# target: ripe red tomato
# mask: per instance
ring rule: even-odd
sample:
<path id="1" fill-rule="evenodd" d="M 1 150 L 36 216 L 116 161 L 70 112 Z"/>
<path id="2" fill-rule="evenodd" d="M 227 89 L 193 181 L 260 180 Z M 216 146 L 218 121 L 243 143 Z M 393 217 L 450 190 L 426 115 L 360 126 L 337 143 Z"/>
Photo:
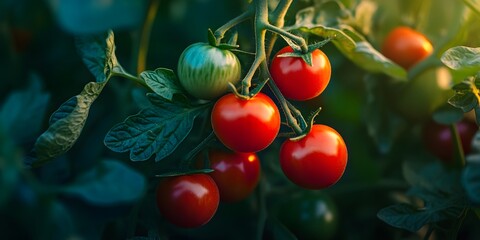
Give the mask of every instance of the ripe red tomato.
<path id="1" fill-rule="evenodd" d="M 422 138 L 425 146 L 429 152 L 436 156 L 441 160 L 448 164 L 453 164 L 454 158 L 454 149 L 453 140 L 449 126 L 440 124 L 433 121 L 429 121 L 424 127 L 422 133 Z M 471 144 L 474 136 L 479 129 L 475 122 L 472 122 L 464 119 L 456 124 L 457 129 L 462 143 L 462 147 L 465 154 L 471 153 Z"/>
<path id="2" fill-rule="evenodd" d="M 214 216 L 219 204 L 219 191 L 213 179 L 208 174 L 193 174 L 191 175 L 185 175 L 170 177 L 161 180 L 157 188 L 156 195 L 157 205 L 160 212 L 169 222 L 180 227 L 187 228 L 192 228 L 199 227 L 207 223 Z"/>
<path id="3" fill-rule="evenodd" d="M 421 33 L 414 30 L 408 27 L 401 26 L 393 29 L 386 37 L 383 43 L 381 50 L 384 56 L 385 56 L 404 68 L 408 70 L 413 66 L 430 55 L 433 51 L 433 47 L 429 40 Z"/>
<path id="4" fill-rule="evenodd" d="M 214 171 L 209 174 L 214 180 L 219 188 L 220 200 L 224 202 L 236 202 L 244 199 L 250 195 L 257 185 L 260 178 L 260 165 L 258 157 L 255 153 L 240 153 L 228 152 L 217 150 L 209 151 L 209 158 L 211 167 Z"/>
<path id="5" fill-rule="evenodd" d="M 257 152 L 269 146 L 277 136 L 280 128 L 280 116 L 279 111 L 276 105 L 267 95 L 260 93 L 248 100 L 242 99 L 231 93 L 225 95 L 216 102 L 213 108 L 211 116 L 212 128 L 216 135 L 223 144 L 229 148 L 237 152 Z"/>
<path id="6" fill-rule="evenodd" d="M 340 179 L 344 172 L 346 167 L 348 155 L 346 145 L 343 139 L 337 131 L 330 127 L 325 125 L 313 125 L 312 129 L 304 138 L 295 141 L 290 139 L 284 142 L 280 150 L 280 161 L 281 167 L 285 175 L 294 183 L 304 188 L 311 189 L 322 189 L 330 186 L 334 184 Z"/>
<path id="7" fill-rule="evenodd" d="M 293 52 L 293 49 L 289 45 L 280 50 L 273 59 L 270 67 L 270 71 L 272 78 L 284 96 L 289 99 L 302 101 L 314 98 L 321 94 L 325 89 L 330 81 L 331 71 L 331 67 L 329 59 L 321 50 L 317 49 L 312 52 L 312 66 L 309 66 L 301 57 L 278 57 L 278 55 L 289 52 Z"/>

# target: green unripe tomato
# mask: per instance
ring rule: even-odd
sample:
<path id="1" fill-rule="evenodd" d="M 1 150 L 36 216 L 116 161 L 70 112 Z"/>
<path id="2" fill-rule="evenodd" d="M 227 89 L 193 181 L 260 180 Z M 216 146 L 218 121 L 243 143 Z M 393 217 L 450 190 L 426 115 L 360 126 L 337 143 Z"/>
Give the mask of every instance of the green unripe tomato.
<path id="1" fill-rule="evenodd" d="M 437 108 L 445 104 L 450 97 L 454 95 L 451 89 L 452 77 L 449 71 L 446 67 L 439 67 L 437 68 L 430 68 L 421 73 L 416 77 L 410 80 L 405 86 L 397 88 L 394 94 L 395 109 L 403 116 L 412 121 L 422 121 L 428 119 Z"/>
<path id="2" fill-rule="evenodd" d="M 326 239 L 324 240 L 332 239 L 338 229 L 338 213 L 335 203 L 331 197 L 325 193 L 319 192 L 300 192 L 289 197 L 289 199 L 279 206 L 277 215 L 279 220 L 299 239 Z"/>
<path id="3" fill-rule="evenodd" d="M 239 82 L 241 73 L 241 66 L 239 61 L 235 54 L 228 50 L 224 50 L 206 43 L 195 43 L 186 48 L 181 55 L 178 62 L 178 66 L 177 70 L 180 83 L 185 89 L 189 93 L 193 96 L 200 99 L 209 100 L 214 99 L 225 94 L 229 90 L 228 83 L 235 84 Z"/>

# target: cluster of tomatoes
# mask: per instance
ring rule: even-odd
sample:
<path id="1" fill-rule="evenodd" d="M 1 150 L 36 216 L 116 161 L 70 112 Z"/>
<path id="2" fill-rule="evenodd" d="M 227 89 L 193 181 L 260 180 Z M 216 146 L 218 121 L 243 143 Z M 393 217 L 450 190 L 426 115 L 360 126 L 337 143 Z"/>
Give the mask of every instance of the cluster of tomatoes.
<path id="1" fill-rule="evenodd" d="M 249 196 L 258 184 L 260 177 L 260 163 L 256 153 L 267 148 L 278 136 L 282 119 L 277 104 L 266 94 L 261 92 L 245 97 L 236 92 L 229 92 L 229 84 L 234 85 L 240 83 L 241 67 L 240 62 L 234 53 L 229 50 L 204 43 L 196 43 L 185 49 L 178 61 L 178 75 L 180 83 L 187 92 L 196 98 L 206 100 L 216 100 L 211 113 L 211 123 L 213 131 L 219 140 L 229 151 L 212 149 L 208 151 L 211 173 L 199 173 L 162 178 L 157 188 L 157 203 L 160 213 L 170 222 L 177 226 L 191 228 L 202 226 L 210 220 L 216 212 L 219 202 L 238 202 Z M 308 189 L 323 189 L 336 183 L 344 173 L 347 162 L 347 150 L 345 142 L 338 132 L 326 125 L 313 124 L 304 136 L 285 140 L 280 150 L 280 165 L 286 177 L 299 186 Z M 300 57 L 281 54 L 295 51 L 288 45 L 277 53 L 270 64 L 270 73 L 274 82 L 283 96 L 287 99 L 299 101 L 315 98 L 323 92 L 330 81 L 331 69 L 328 57 L 318 48 L 310 52 L 312 61 L 309 65 Z"/>

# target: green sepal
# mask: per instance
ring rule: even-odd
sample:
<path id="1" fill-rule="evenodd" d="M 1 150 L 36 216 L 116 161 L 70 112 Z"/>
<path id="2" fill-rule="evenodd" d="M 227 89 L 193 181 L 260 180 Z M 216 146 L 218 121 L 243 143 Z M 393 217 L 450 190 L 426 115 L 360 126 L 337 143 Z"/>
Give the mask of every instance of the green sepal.
<path id="1" fill-rule="evenodd" d="M 234 45 L 227 43 L 229 44 L 223 43 L 219 44 L 218 46 L 215 46 L 223 50 L 230 50 L 239 48 L 239 45 Z"/>
<path id="2" fill-rule="evenodd" d="M 289 139 L 293 141 L 297 141 L 300 140 L 306 136 L 311 130 L 314 124 L 315 119 L 321 111 L 322 109 L 323 108 L 319 107 L 308 116 L 306 120 L 307 123 L 305 129 L 302 130 L 302 134 L 301 135 L 290 138 Z"/>
<path id="3" fill-rule="evenodd" d="M 289 52 L 278 55 L 277 57 L 298 57 L 302 58 L 305 62 L 306 63 L 310 66 L 312 66 L 313 65 L 312 60 L 312 54 L 311 52 L 303 53 L 295 51 L 293 52 Z"/>
<path id="4" fill-rule="evenodd" d="M 207 34 L 208 39 L 208 43 L 212 46 L 217 46 L 217 40 L 212 30 L 209 27 L 208 32 L 208 36 Z"/>

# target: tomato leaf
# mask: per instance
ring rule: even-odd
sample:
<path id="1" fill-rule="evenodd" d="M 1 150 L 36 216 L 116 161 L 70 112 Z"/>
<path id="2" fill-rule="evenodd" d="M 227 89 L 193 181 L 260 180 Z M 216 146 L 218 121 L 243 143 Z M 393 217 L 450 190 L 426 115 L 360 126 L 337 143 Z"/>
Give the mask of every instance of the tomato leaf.
<path id="1" fill-rule="evenodd" d="M 194 119 L 210 105 L 201 105 L 193 106 L 185 102 L 178 99 L 172 101 L 163 98 L 155 94 L 148 94 L 149 99 L 153 106 L 142 110 L 137 114 L 129 117 L 122 123 L 116 125 L 108 132 L 104 140 L 105 145 L 112 150 L 116 152 L 130 152 L 130 159 L 133 161 L 143 161 L 149 159 L 153 154 L 157 154 L 155 160 L 158 161 L 164 158 L 173 152 L 182 141 L 186 138 L 193 126 Z"/>
<path id="2" fill-rule="evenodd" d="M 153 71 L 145 71 L 140 74 L 140 78 L 142 78 L 149 87 L 157 94 L 165 99 L 172 100 L 174 94 L 184 94 L 184 91 L 179 82 L 178 78 L 172 70 L 164 68 L 158 68 Z"/>
<path id="3" fill-rule="evenodd" d="M 33 161 L 33 166 L 39 166 L 64 153 L 70 149 L 77 140 L 81 133 L 88 116 L 91 105 L 96 99 L 103 89 L 107 82 L 107 81 L 101 83 L 93 82 L 88 83 L 80 94 L 71 98 L 61 105 L 59 109 L 53 113 L 50 119 L 50 127 L 42 134 L 38 138 L 35 143 L 34 149 L 37 159 Z"/>
<path id="4" fill-rule="evenodd" d="M 146 192 L 147 184 L 145 177 L 122 162 L 115 160 L 104 160 L 93 168 L 85 172 L 74 181 L 74 183 L 65 187 L 60 191 L 66 194 L 77 196 L 92 204 L 106 206 L 114 204 L 120 204 L 131 203 L 141 198 L 144 194 Z"/>
<path id="5" fill-rule="evenodd" d="M 104 31 L 111 28 L 126 28 L 137 27 L 143 21 L 145 14 L 145 10 L 148 2 L 144 0 L 135 1 L 127 0 L 111 0 L 100 4 L 98 1 L 90 0 L 80 2 L 72 0 L 65 0 L 63 1 L 49 1 L 54 14 L 55 14 L 61 26 L 66 30 L 72 33 L 79 34 L 94 33 Z"/>
<path id="6" fill-rule="evenodd" d="M 42 82 L 34 75 L 31 80 L 30 85 L 27 89 L 15 91 L 11 92 L 6 98 L 4 103 L 0 107 L 0 125 L 5 126 L 5 129 L 10 137 L 19 145 L 23 144 L 35 139 L 38 135 L 42 125 L 47 109 L 47 105 L 51 95 L 42 91 Z"/>
<path id="7" fill-rule="evenodd" d="M 122 68 L 118 62 L 115 53 L 114 33 L 110 30 L 110 31 L 104 33 L 98 34 L 77 36 L 75 40 L 76 47 L 79 54 L 81 56 L 84 63 L 90 71 L 95 77 L 97 82 L 102 82 L 109 79 L 113 71 L 119 72 L 123 72 Z"/>
<path id="8" fill-rule="evenodd" d="M 455 107 L 460 109 L 464 112 L 468 112 L 478 107 L 479 105 L 479 98 L 478 93 L 480 81 L 473 78 L 469 78 L 468 80 L 464 81 L 453 86 L 452 88 L 455 92 L 455 95 L 448 99 L 448 103 Z"/>
<path id="9" fill-rule="evenodd" d="M 462 46 L 458 46 L 449 49 L 442 54 L 441 60 L 446 66 L 456 71 L 462 72 L 466 76 L 472 76 L 476 74 L 480 69 L 480 48 L 474 48 Z"/>
<path id="10" fill-rule="evenodd" d="M 412 204 L 402 203 L 387 207 L 379 211 L 377 215 L 381 220 L 392 226 L 414 232 L 418 231 L 424 224 L 433 223 L 459 217 L 464 210 L 468 205 L 465 199 L 465 195 L 460 185 L 459 178 L 459 172 L 447 170 L 444 166 L 437 162 L 430 164 L 420 164 L 417 158 L 411 161 L 407 161 L 404 167 L 404 175 L 406 179 L 412 186 L 407 193 L 408 195 L 420 198 L 424 201 L 424 206 L 417 206 Z"/>

